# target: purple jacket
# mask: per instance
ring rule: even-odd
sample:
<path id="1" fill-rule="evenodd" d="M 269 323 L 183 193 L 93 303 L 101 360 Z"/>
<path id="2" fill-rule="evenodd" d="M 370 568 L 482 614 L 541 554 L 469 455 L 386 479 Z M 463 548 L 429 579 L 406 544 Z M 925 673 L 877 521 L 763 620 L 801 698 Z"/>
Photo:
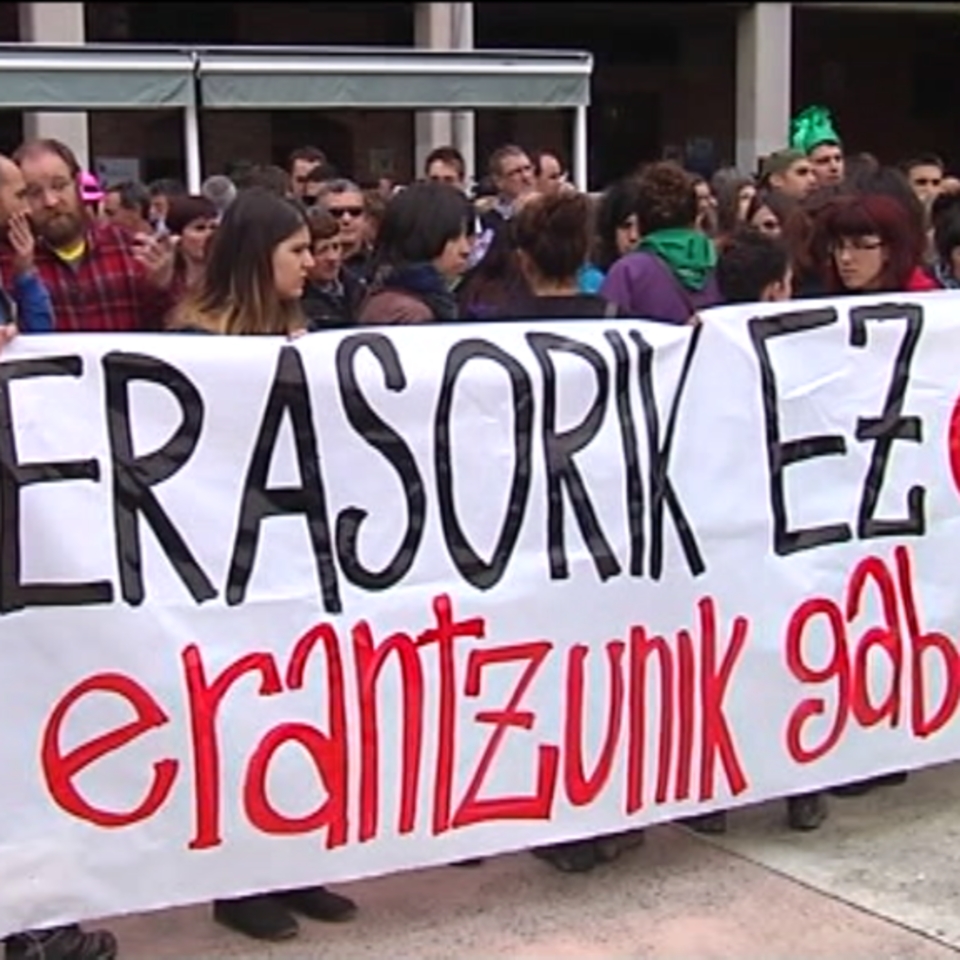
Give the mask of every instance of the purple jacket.
<path id="1" fill-rule="evenodd" d="M 599 292 L 602 297 L 616 304 L 630 317 L 677 324 L 686 324 L 694 312 L 723 303 L 723 299 L 717 285 L 715 275 L 711 273 L 703 290 L 691 291 L 684 288 L 666 263 L 652 253 L 642 251 L 625 255 L 615 262 L 608 272 Z"/>

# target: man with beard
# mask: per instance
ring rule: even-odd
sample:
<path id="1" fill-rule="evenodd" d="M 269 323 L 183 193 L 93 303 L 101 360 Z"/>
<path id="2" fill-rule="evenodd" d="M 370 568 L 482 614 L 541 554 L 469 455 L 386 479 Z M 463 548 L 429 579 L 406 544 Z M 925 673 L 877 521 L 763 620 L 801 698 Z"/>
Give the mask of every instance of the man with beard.
<path id="1" fill-rule="evenodd" d="M 84 208 L 79 191 L 80 166 L 71 149 L 60 141 L 47 139 L 24 143 L 13 156 L 25 179 L 25 195 L 38 241 L 35 258 L 38 275 L 50 293 L 57 331 L 123 332 L 162 329 L 164 319 L 173 304 L 170 289 L 174 271 L 174 250 L 170 238 L 138 234 L 132 238 L 114 225 L 94 222 Z M 12 258 L 0 250 L 0 276 L 7 279 L 13 272 Z"/>
<path id="2" fill-rule="evenodd" d="M 35 241 L 27 215 L 26 188 L 20 168 L 7 157 L 0 155 L 0 237 L 11 250 L 12 276 L 7 280 L 9 287 L 0 286 L 0 327 L 17 327 L 27 332 L 47 332 L 53 329 L 53 316 L 49 294 L 36 272 L 34 263 Z"/>

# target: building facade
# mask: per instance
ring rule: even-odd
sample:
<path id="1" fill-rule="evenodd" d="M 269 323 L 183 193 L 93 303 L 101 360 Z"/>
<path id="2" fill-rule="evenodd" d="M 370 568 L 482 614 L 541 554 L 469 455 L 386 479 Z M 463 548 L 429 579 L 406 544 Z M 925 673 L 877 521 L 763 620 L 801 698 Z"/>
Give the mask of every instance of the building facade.
<path id="1" fill-rule="evenodd" d="M 0 42 L 367 46 L 520 49 L 573 47 L 592 52 L 595 61 L 589 122 L 591 186 L 600 186 L 646 159 L 678 155 L 705 172 L 730 162 L 751 170 L 758 156 L 783 146 L 791 110 L 816 102 L 830 106 L 849 151 L 870 150 L 889 163 L 913 152 L 933 151 L 960 165 L 954 58 L 960 36 L 960 4 L 727 3 L 713 4 L 603 3 L 556 5 L 548 10 L 534 3 L 137 3 L 0 3 Z M 481 110 L 468 114 L 318 108 L 309 110 L 209 111 L 202 118 L 204 173 L 218 172 L 229 161 L 282 162 L 293 147 L 310 142 L 323 147 L 337 165 L 365 182 L 386 175 L 403 181 L 416 175 L 425 152 L 441 142 L 462 142 L 481 164 L 496 145 L 508 141 L 571 153 L 571 119 L 568 111 Z M 113 170 L 137 162 L 142 179 L 184 174 L 185 150 L 182 120 L 177 111 L 95 110 L 85 114 L 0 113 L 0 150 L 9 151 L 23 135 L 57 135 L 72 143 L 85 158 L 107 160 Z"/>

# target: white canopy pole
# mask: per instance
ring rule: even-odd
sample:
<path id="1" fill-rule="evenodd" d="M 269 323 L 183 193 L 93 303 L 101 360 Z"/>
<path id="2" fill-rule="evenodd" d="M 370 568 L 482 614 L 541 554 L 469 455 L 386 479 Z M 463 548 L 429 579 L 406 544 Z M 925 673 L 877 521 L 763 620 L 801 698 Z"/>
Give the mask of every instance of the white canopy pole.
<path id="1" fill-rule="evenodd" d="M 588 153 L 588 110 L 587 106 L 582 105 L 575 108 L 573 155 L 572 171 L 575 186 L 581 191 L 586 192 L 589 188 Z"/>
<path id="2" fill-rule="evenodd" d="M 184 108 L 184 140 L 187 188 L 190 194 L 199 194 L 203 180 L 202 168 L 200 120 L 198 101 L 200 94 L 200 85 L 198 77 L 199 59 L 197 52 L 193 50 L 191 57 L 193 64 L 193 101 Z"/>
<path id="3" fill-rule="evenodd" d="M 184 139 L 185 147 L 187 187 L 190 194 L 199 194 L 202 182 L 202 169 L 199 115 L 197 107 L 195 104 L 184 107 Z"/>

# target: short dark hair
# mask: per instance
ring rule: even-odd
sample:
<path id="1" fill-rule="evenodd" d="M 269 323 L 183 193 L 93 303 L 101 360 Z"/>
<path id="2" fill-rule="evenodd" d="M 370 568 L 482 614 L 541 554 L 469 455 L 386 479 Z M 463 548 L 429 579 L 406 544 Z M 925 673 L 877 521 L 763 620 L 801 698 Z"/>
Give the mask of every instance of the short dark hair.
<path id="1" fill-rule="evenodd" d="M 285 197 L 290 193 L 291 187 L 290 177 L 287 171 L 277 165 L 265 165 L 254 167 L 243 175 L 237 176 L 234 182 L 239 190 L 258 188 L 266 189 L 279 196 Z"/>
<path id="2" fill-rule="evenodd" d="M 315 247 L 317 243 L 331 239 L 339 234 L 340 228 L 340 223 L 324 206 L 320 205 L 307 210 L 306 216 L 311 238 L 311 245 Z"/>
<path id="3" fill-rule="evenodd" d="M 519 145 L 513 144 L 505 144 L 493 151 L 489 159 L 489 171 L 491 176 L 497 177 L 502 174 L 503 161 L 510 156 L 527 156 L 527 151 Z"/>
<path id="4" fill-rule="evenodd" d="M 933 153 L 921 153 L 904 161 L 900 164 L 900 168 L 903 173 L 909 175 L 910 171 L 915 168 L 921 166 L 933 166 L 938 168 L 942 173 L 945 169 L 945 165 L 942 159 L 937 155 Z"/>
<path id="5" fill-rule="evenodd" d="M 562 172 L 564 172 L 568 169 L 564 159 L 561 155 L 559 151 L 551 149 L 538 149 L 532 154 L 531 159 L 534 166 L 535 174 L 539 176 L 542 171 L 542 161 L 544 157 L 552 157 L 557 160 Z"/>
<path id="6" fill-rule="evenodd" d="M 107 187 L 107 193 L 116 193 L 119 198 L 120 206 L 124 209 L 137 211 L 142 219 L 148 219 L 150 209 L 151 195 L 146 186 L 141 182 L 128 180 Z"/>
<path id="7" fill-rule="evenodd" d="M 369 219 L 375 223 L 381 223 L 388 202 L 377 188 L 370 188 L 363 191 L 364 205 L 364 212 Z"/>
<path id="8" fill-rule="evenodd" d="M 341 177 L 323 181 L 325 182 L 318 196 L 323 199 L 331 195 L 354 194 L 363 195 L 363 189 L 355 182 L 348 178 Z"/>
<path id="9" fill-rule="evenodd" d="M 310 145 L 306 145 L 297 148 L 292 151 L 288 158 L 287 167 L 288 171 L 293 169 L 295 162 L 300 160 L 313 163 L 325 163 L 327 159 L 325 152 L 316 146 Z"/>
<path id="10" fill-rule="evenodd" d="M 432 261 L 442 253 L 448 242 L 473 231 L 474 215 L 471 204 L 459 189 L 448 184 L 437 182 L 418 182 L 395 194 L 386 205 L 378 235 L 375 254 L 377 265 L 399 266 Z"/>
<path id="11" fill-rule="evenodd" d="M 455 146 L 445 145 L 433 149 L 428 155 L 424 164 L 424 174 L 428 173 L 431 165 L 435 162 L 441 162 L 453 167 L 457 172 L 458 177 L 463 180 L 466 174 L 466 163 L 463 155 Z"/>
<path id="12" fill-rule="evenodd" d="M 192 223 L 199 220 L 216 220 L 219 211 L 213 201 L 202 195 L 184 195 L 171 198 L 168 212 L 165 218 L 165 224 L 170 233 L 175 236 L 180 236 L 187 227 Z"/>
<path id="13" fill-rule="evenodd" d="M 340 178 L 340 174 L 336 167 L 326 161 L 321 161 L 319 164 L 312 168 L 305 178 L 307 183 L 321 183 L 334 180 Z"/>
<path id="14" fill-rule="evenodd" d="M 181 181 L 175 178 L 162 178 L 152 182 L 148 187 L 151 197 L 162 196 L 170 197 L 187 195 L 188 191 L 186 185 Z"/>
<path id="15" fill-rule="evenodd" d="M 723 245 L 719 254 L 716 270 L 716 279 L 722 296 L 727 303 L 751 303 L 760 301 L 765 288 L 784 279 L 789 268 L 789 256 L 785 243 L 745 225 L 733 233 Z"/>
<path id="16" fill-rule="evenodd" d="M 934 241 L 938 256 L 944 263 L 949 264 L 953 250 L 960 246 L 960 194 L 944 193 L 937 197 L 931 208 L 931 216 L 934 232 Z"/>
<path id="17" fill-rule="evenodd" d="M 616 243 L 617 229 L 635 215 L 639 194 L 639 187 L 635 178 L 627 177 L 613 183 L 602 194 L 596 209 L 594 263 L 600 270 L 607 271 L 621 255 Z"/>

